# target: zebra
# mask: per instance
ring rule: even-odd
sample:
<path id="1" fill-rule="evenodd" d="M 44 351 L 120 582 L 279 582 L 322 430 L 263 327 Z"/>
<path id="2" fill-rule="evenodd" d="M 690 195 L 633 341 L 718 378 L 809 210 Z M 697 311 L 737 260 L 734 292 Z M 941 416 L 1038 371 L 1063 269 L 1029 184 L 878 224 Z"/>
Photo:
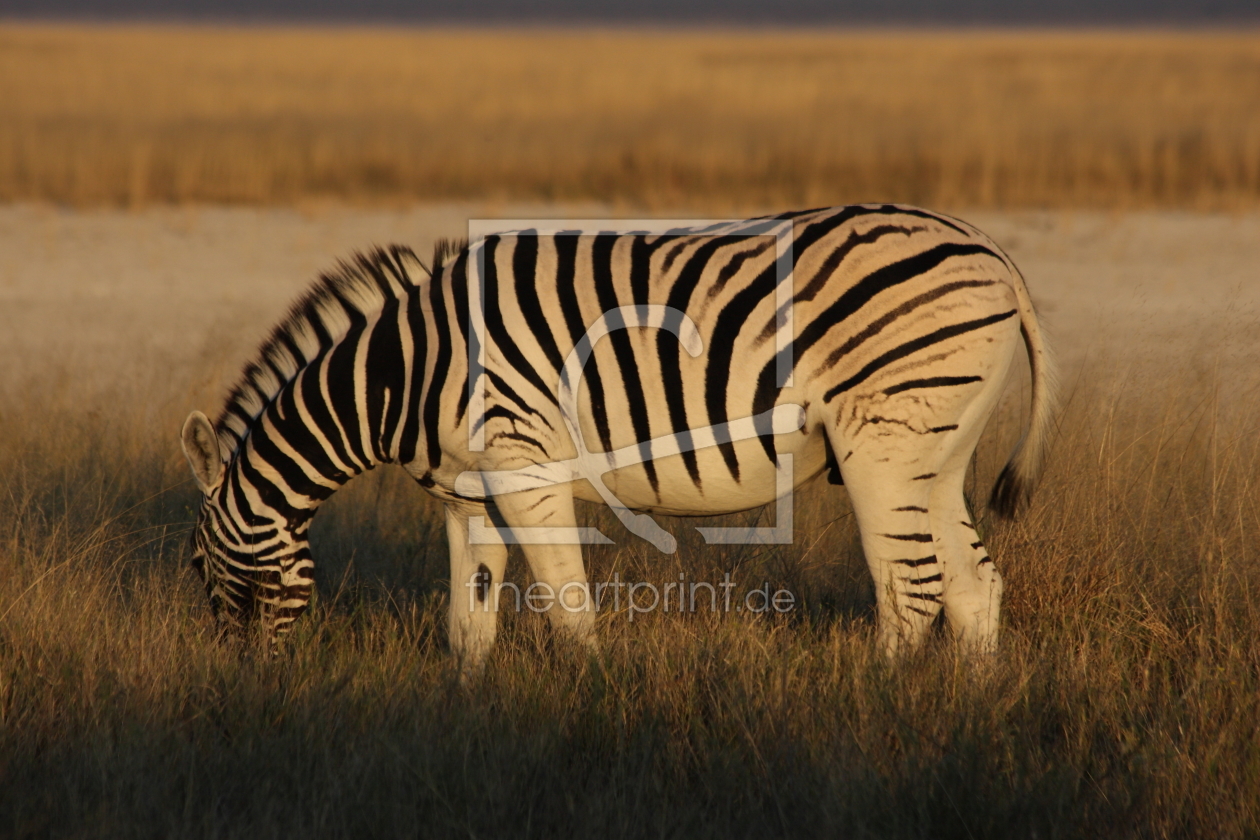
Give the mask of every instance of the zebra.
<path id="1" fill-rule="evenodd" d="M 576 525 L 575 499 L 610 503 L 630 524 L 653 514 L 708 515 L 752 509 L 823 473 L 848 490 L 876 595 L 876 645 L 889 656 L 919 646 L 942 610 L 952 635 L 968 650 L 992 652 L 998 641 L 1002 578 L 979 537 L 962 490 L 968 463 L 998 401 L 1022 336 L 1032 375 L 1030 423 L 991 492 L 990 507 L 1009 517 L 1026 501 L 1042 467 L 1055 412 L 1055 370 L 1023 278 L 1009 258 L 983 233 L 958 219 L 903 205 L 873 204 L 829 208 L 660 231 L 517 229 L 461 244 L 439 242 L 429 267 L 402 245 L 362 252 L 323 275 L 279 323 L 240 377 L 216 423 L 194 410 L 183 425 L 181 443 L 201 495 L 191 554 L 220 624 L 234 630 L 259 625 L 274 641 L 306 610 L 314 582 L 308 530 L 319 505 L 350 479 L 383 463 L 397 463 L 444 505 L 450 560 L 449 646 L 468 673 L 479 670 L 493 642 L 509 542 L 519 542 L 534 579 L 562 595 L 548 614 L 555 630 L 595 649 L 594 616 Z M 606 459 L 601 475 L 554 466 L 576 463 L 584 458 Z M 776 484 L 788 459 L 793 465 L 790 485 Z M 511 539 L 540 531 L 555 539 Z M 616 464 L 613 452 L 638 455 Z"/>

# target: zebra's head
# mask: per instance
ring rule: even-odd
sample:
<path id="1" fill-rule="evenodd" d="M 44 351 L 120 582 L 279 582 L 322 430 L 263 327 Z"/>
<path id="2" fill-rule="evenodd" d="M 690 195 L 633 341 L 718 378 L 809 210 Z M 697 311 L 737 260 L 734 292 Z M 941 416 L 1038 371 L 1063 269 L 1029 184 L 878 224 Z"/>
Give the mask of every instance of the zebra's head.
<path id="1" fill-rule="evenodd" d="M 225 465 L 216 432 L 207 417 L 197 410 L 189 415 L 182 429 L 181 440 L 183 450 L 201 494 L 196 523 L 191 536 L 191 564 L 202 579 L 214 614 L 221 624 L 242 629 L 248 622 L 247 604 L 252 600 L 248 587 L 237 585 L 228 572 L 228 547 L 223 544 L 221 523 L 226 519 L 223 498 Z"/>
<path id="2" fill-rule="evenodd" d="M 228 477 L 229 465 L 221 449 L 218 434 L 204 414 L 194 411 L 184 424 L 180 442 L 202 496 L 191 540 L 191 564 L 202 578 L 215 617 L 223 629 L 235 635 L 260 622 L 267 637 L 273 640 L 305 609 L 310 592 L 309 549 L 305 535 L 305 523 L 290 522 L 269 509 L 251 510 L 251 497 L 257 495 L 243 490 L 242 481 Z"/>

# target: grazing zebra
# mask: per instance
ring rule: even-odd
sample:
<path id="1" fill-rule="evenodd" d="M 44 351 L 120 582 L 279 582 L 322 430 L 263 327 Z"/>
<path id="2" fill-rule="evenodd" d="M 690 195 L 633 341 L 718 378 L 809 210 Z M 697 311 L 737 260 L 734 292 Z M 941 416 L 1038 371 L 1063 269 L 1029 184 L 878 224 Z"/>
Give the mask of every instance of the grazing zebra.
<path id="1" fill-rule="evenodd" d="M 1052 419 L 1052 366 L 1022 276 L 992 241 L 966 223 L 912 207 L 864 204 L 654 233 L 519 230 L 458 247 L 438 245 L 431 273 L 408 248 L 394 247 L 358 256 L 321 278 L 272 333 L 231 394 L 216 426 L 194 411 L 183 426 L 182 445 L 203 496 L 193 537 L 193 557 L 220 621 L 237 628 L 258 620 L 274 638 L 306 610 L 313 580 L 307 531 L 318 506 L 349 479 L 381 463 L 398 463 L 445 505 L 451 567 L 450 645 L 468 669 L 477 669 L 495 636 L 496 614 L 487 602 L 504 577 L 508 540 L 521 543 L 533 576 L 562 595 L 548 614 L 557 628 L 593 645 L 593 620 L 573 499 L 609 502 L 636 530 L 671 551 L 671 540 L 641 512 L 706 515 L 750 509 L 823 472 L 848 487 L 877 596 L 878 645 L 890 653 L 919 643 L 942 607 L 954 635 L 970 649 L 991 650 L 996 643 L 1002 582 L 972 523 L 962 492 L 966 466 L 999 397 L 1022 334 L 1033 372 L 1031 426 L 994 488 L 991 505 L 1009 516 L 1027 495 L 1038 472 Z M 793 466 L 791 484 L 781 486 L 786 462 Z"/>

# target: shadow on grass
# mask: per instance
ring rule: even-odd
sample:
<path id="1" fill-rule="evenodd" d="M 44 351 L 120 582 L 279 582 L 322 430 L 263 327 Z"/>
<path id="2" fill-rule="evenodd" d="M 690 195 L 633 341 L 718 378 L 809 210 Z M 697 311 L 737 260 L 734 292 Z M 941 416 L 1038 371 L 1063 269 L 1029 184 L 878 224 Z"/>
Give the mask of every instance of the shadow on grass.
<path id="1" fill-rule="evenodd" d="M 592 660 L 553 639 L 540 615 L 508 612 L 483 682 L 461 689 L 445 645 L 446 550 L 437 509 L 396 469 L 358 480 L 322 511 L 313 535 L 320 597 L 275 659 L 218 643 L 184 543 L 195 497 L 179 457 L 122 418 L 93 425 L 68 412 L 8 416 L 0 456 L 8 481 L 0 505 L 0 833 L 15 837 L 555 836 L 559 835 L 941 837 L 1254 836 L 1260 829 L 1260 616 L 1254 546 L 1260 534 L 1254 480 L 1260 460 L 1252 413 L 1190 374 L 1157 392 L 1097 375 L 1093 392 L 1069 404 L 1051 468 L 1031 510 L 1015 523 L 981 522 L 1009 584 L 1003 646 L 993 660 L 965 661 L 944 637 L 892 665 L 872 652 L 869 585 L 842 489 L 799 493 L 796 542 L 789 547 L 703 546 L 688 520 L 661 520 L 681 541 L 679 554 L 663 557 L 630 540 L 588 552 L 594 580 L 721 580 L 791 589 L 801 606 L 782 616 L 713 611 L 601 615 L 602 656 Z M 1014 399 L 981 445 L 975 486 L 986 488 L 1020 426 Z M 583 509 L 586 521 L 623 540 L 606 511 Z M 519 556 L 510 579 L 528 582 Z"/>

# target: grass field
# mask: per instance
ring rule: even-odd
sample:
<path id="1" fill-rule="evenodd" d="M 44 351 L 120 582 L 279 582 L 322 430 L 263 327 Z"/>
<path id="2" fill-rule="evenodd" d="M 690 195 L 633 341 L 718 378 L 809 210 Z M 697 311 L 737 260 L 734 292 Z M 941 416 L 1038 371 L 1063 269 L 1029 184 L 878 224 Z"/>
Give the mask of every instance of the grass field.
<path id="1" fill-rule="evenodd" d="M 458 687 L 444 643 L 445 550 L 439 510 L 398 470 L 381 470 L 349 486 L 322 511 L 314 532 L 320 596 L 277 661 L 218 645 L 184 547 L 196 497 L 175 437 L 189 408 L 212 410 L 274 312 L 243 310 L 244 294 L 281 302 L 308 276 L 292 268 L 368 231 L 449 225 L 464 210 L 419 214 L 229 210 L 86 213 L 0 207 L 0 348 L 14 363 L 0 381 L 0 837 L 572 836 L 677 837 L 1255 837 L 1260 831 L 1260 487 L 1260 372 L 1254 264 L 1260 217 L 1052 214 L 977 216 L 1020 260 L 1064 360 L 1067 399 L 1052 465 L 1028 513 L 1013 523 L 979 520 L 1008 584 L 1002 652 L 982 669 L 960 660 L 944 638 L 893 667 L 873 654 L 872 593 L 844 492 L 821 482 L 797 495 L 795 544 L 771 549 L 702 547 L 684 521 L 665 522 L 684 538 L 679 556 L 655 555 L 596 509 L 585 514 L 624 544 L 589 552 L 591 575 L 666 583 L 678 574 L 790 588 L 801 605 L 781 619 L 733 614 L 603 615 L 604 660 L 593 663 L 554 642 L 537 616 L 510 614 L 484 683 L 467 692 Z M 1025 402 L 1018 380 L 977 456 L 973 497 L 981 499 L 1020 431 Z"/>
<path id="2" fill-rule="evenodd" d="M 1260 198 L 1260 34 L 1077 32 L 858 33 L 649 31 L 231 29 L 159 27 L 74 28 L 8 24 L 0 27 L 0 201 L 38 199 L 80 205 L 143 205 L 156 202 L 244 202 L 277 204 L 330 198 L 372 202 L 426 199 L 599 200 L 651 208 L 794 206 L 895 199 L 944 207 L 1253 207 Z"/>
<path id="3" fill-rule="evenodd" d="M 1260 349 L 1253 326 L 1260 320 L 1260 33 L 454 31 L 41 26 L 0 25 L 0 547 L 0 837 L 584 836 L 965 838 L 1260 837 Z M 373 472 L 332 499 L 314 525 L 318 599 L 277 660 L 218 643 L 185 547 L 197 497 L 175 436 L 190 408 L 215 412 L 244 359 L 306 281 L 352 247 L 461 234 L 467 217 L 763 210 L 874 199 L 963 208 L 1019 261 L 1063 361 L 1066 402 L 1050 468 L 1028 512 L 1012 524 L 981 515 L 980 528 L 1008 583 L 1001 653 L 978 669 L 942 638 L 893 666 L 873 654 L 873 596 L 845 492 L 821 481 L 797 494 L 795 543 L 768 549 L 702 546 L 689 521 L 664 521 L 683 543 L 678 556 L 659 556 L 595 508 L 581 513 L 622 544 L 588 551 L 593 580 L 733 580 L 791 590 L 799 605 L 784 616 L 604 612 L 599 662 L 557 644 L 537 615 L 509 613 L 483 685 L 460 688 L 445 644 L 446 551 L 439 509 L 396 469 Z M 1017 377 L 976 458 L 971 496 L 980 503 L 1023 427 L 1027 387 Z"/>

